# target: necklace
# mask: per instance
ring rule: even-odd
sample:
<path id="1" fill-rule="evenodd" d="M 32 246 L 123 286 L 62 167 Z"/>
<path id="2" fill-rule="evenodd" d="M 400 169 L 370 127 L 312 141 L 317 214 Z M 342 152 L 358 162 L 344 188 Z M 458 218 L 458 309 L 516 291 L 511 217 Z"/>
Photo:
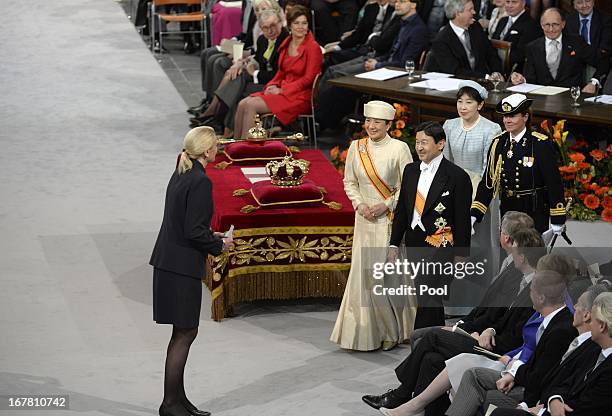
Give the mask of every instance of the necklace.
<path id="1" fill-rule="evenodd" d="M 463 130 L 467 132 L 468 131 L 470 131 L 475 128 L 478 124 L 480 120 L 481 116 L 479 115 L 475 122 L 469 127 L 465 127 L 465 122 L 462 118 L 461 121 L 461 125 Z"/>

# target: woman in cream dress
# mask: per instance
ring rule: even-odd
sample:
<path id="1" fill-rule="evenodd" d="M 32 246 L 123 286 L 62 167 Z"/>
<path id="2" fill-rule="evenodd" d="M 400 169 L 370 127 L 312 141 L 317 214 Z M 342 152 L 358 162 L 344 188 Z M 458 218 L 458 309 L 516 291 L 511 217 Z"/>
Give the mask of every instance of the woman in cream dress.
<path id="1" fill-rule="evenodd" d="M 395 208 L 405 165 L 412 162 L 412 156 L 406 143 L 391 138 L 387 133 L 395 116 L 395 109 L 390 104 L 380 101 L 371 101 L 364 105 L 365 125 L 368 137 L 352 142 L 347 153 L 344 177 L 345 191 L 356 211 L 352 252 L 351 268 L 342 302 L 332 335 L 330 340 L 345 349 L 368 351 L 382 348 L 387 351 L 408 338 L 413 327 L 416 308 L 408 296 L 383 296 L 374 293 L 374 286 L 385 283 L 373 277 L 372 262 L 384 262 L 389 241 L 392 213 Z M 402 283 L 398 277 L 387 286 L 397 287 Z"/>

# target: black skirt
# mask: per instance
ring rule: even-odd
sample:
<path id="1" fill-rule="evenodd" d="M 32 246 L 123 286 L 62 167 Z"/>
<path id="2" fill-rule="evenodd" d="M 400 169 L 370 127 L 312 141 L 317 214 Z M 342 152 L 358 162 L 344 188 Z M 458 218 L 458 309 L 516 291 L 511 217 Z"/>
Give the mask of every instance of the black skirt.
<path id="1" fill-rule="evenodd" d="M 153 277 L 153 319 L 159 324 L 171 324 L 181 328 L 194 328 L 199 326 L 199 321 L 202 298 L 202 281 L 192 277 L 154 268 Z"/>

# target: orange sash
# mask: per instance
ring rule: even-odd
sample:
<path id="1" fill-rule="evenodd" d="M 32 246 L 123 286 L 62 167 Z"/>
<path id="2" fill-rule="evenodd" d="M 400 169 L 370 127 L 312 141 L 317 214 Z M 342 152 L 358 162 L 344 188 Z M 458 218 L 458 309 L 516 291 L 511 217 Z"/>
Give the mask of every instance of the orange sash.
<path id="1" fill-rule="evenodd" d="M 374 187 L 385 201 L 395 193 L 391 189 L 380 177 L 377 172 L 374 164 L 371 158 L 368 147 L 368 142 L 369 138 L 368 137 L 358 140 L 357 146 L 358 154 L 366 175 Z M 387 215 L 391 220 L 392 218 L 393 212 L 389 211 Z"/>

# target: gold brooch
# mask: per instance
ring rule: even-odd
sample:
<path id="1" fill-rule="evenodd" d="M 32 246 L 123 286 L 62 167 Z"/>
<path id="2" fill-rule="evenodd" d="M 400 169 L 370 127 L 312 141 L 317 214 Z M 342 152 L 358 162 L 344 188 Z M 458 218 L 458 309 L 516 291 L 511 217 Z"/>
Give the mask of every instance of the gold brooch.
<path id="1" fill-rule="evenodd" d="M 504 112 L 508 112 L 512 111 L 512 106 L 508 103 L 503 103 L 502 105 L 502 109 Z"/>

